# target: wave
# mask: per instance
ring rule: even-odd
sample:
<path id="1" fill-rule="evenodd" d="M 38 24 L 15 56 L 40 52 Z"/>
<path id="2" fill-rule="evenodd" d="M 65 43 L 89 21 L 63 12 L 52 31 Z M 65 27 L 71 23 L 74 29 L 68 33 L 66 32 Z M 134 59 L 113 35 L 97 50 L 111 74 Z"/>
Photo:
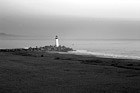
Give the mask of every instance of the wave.
<path id="1" fill-rule="evenodd" d="M 99 57 L 108 58 L 113 58 L 126 59 L 136 59 L 140 60 L 140 57 L 138 56 L 132 56 L 124 55 L 110 54 L 97 52 L 93 52 L 85 50 L 78 50 L 74 51 L 70 51 L 67 53 L 71 54 L 80 55 L 91 55 Z"/>

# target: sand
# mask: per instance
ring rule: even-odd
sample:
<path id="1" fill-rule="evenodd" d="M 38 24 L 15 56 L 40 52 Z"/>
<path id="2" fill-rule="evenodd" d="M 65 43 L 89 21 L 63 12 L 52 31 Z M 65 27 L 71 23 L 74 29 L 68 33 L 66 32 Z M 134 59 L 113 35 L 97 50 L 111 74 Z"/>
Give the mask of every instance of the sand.
<path id="1" fill-rule="evenodd" d="M 92 56 L 77 55 L 67 54 L 49 53 L 43 52 L 28 52 L 24 51 L 26 52 L 0 52 L 0 93 L 140 93 L 140 60 L 121 59 L 105 58 L 98 57 Z"/>

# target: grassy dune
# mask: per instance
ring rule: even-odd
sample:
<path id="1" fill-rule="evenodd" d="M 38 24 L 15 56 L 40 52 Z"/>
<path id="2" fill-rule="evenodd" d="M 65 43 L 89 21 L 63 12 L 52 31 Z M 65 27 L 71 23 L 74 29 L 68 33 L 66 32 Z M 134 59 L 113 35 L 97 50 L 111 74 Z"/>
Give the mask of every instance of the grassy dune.
<path id="1" fill-rule="evenodd" d="M 92 56 L 69 55 L 63 54 L 51 53 L 39 52 L 0 52 L 0 93 L 140 93 L 140 61 L 138 60 L 119 59 L 107 58 L 100 58 Z"/>

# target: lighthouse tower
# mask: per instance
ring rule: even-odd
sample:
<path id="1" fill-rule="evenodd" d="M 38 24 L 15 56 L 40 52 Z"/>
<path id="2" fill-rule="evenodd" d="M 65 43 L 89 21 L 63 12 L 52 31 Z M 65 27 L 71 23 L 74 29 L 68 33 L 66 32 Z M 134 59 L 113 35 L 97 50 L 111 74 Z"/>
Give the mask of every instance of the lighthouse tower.
<path id="1" fill-rule="evenodd" d="M 56 35 L 55 40 L 55 46 L 58 47 L 59 47 L 58 35 L 57 37 Z"/>

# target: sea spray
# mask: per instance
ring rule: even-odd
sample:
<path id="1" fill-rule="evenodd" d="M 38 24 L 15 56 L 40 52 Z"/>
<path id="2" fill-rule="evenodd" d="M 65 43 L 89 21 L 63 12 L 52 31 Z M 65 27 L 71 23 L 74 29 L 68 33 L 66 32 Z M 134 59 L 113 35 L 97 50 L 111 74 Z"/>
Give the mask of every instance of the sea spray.
<path id="1" fill-rule="evenodd" d="M 98 57 L 111 58 L 115 58 L 128 59 L 136 59 L 140 60 L 140 57 L 138 56 L 132 56 L 124 55 L 110 54 L 105 53 L 93 52 L 85 50 L 77 50 L 75 51 L 69 51 L 68 54 L 82 55 L 93 55 Z"/>

